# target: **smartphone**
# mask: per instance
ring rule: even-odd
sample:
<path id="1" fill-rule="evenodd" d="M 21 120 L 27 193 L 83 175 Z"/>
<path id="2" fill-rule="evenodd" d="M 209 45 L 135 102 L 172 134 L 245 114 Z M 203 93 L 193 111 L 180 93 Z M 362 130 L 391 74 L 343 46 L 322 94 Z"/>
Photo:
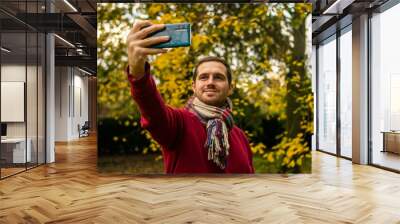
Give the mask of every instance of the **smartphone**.
<path id="1" fill-rule="evenodd" d="M 153 33 L 146 37 L 161 36 L 169 36 L 170 38 L 169 42 L 165 42 L 158 44 L 149 46 L 149 48 L 170 48 L 183 47 L 190 46 L 191 44 L 191 24 L 189 23 L 181 23 L 177 24 L 165 24 L 165 28 L 162 30 L 157 31 Z"/>

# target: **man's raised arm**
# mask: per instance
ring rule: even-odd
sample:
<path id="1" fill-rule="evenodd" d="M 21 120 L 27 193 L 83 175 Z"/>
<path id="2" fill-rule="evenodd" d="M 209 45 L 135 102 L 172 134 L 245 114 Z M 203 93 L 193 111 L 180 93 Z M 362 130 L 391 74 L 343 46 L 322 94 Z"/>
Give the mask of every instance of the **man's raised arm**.
<path id="1" fill-rule="evenodd" d="M 163 29 L 165 25 L 161 24 L 153 24 L 149 21 L 136 21 L 127 38 L 128 64 L 127 72 L 131 87 L 131 93 L 133 98 L 139 107 L 141 114 L 141 119 L 142 127 L 148 129 L 155 140 L 161 145 L 166 146 L 170 146 L 175 140 L 181 125 L 180 113 L 165 104 L 157 90 L 154 80 L 150 73 L 150 65 L 147 61 L 147 56 L 167 52 L 167 49 L 159 49 L 149 48 L 149 46 L 170 40 L 168 36 L 152 37 L 147 38 L 148 35 L 158 30 Z"/>

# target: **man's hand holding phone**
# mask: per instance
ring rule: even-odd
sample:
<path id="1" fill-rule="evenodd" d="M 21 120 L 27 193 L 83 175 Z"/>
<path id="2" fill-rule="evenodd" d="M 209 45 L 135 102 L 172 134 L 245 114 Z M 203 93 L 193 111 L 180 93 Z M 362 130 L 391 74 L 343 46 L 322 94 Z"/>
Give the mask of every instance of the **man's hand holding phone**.
<path id="1" fill-rule="evenodd" d="M 151 34 L 157 31 L 165 29 L 165 24 L 154 24 L 149 21 L 137 20 L 134 24 L 127 38 L 127 46 L 128 56 L 129 72 L 135 79 L 139 79 L 144 76 L 145 72 L 145 64 L 148 55 L 153 55 L 161 53 L 166 53 L 168 49 L 164 49 L 148 48 L 150 46 L 158 44 L 169 41 L 170 37 L 168 36 L 155 36 L 147 37 Z"/>

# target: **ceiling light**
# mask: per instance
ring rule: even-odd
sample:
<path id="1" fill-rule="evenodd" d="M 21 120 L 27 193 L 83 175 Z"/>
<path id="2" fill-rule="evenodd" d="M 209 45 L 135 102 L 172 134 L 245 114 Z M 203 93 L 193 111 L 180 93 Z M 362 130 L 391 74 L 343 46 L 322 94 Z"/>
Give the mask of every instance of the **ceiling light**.
<path id="1" fill-rule="evenodd" d="M 78 10 L 69 2 L 67 1 L 69 0 L 64 0 L 64 1 L 73 11 L 78 12 Z"/>
<path id="2" fill-rule="evenodd" d="M 344 9 L 346 8 L 354 2 L 356 0 L 337 0 L 331 4 L 328 8 L 324 10 L 322 14 L 342 14 Z"/>
<path id="3" fill-rule="evenodd" d="M 75 45 L 74 45 L 60 36 L 56 34 L 54 34 L 56 37 L 68 45 L 74 48 L 75 48 Z"/>
<path id="4" fill-rule="evenodd" d="M 90 76 L 93 75 L 87 71 L 82 69 L 78 67 L 79 70 L 84 73 Z"/>
<path id="5" fill-rule="evenodd" d="M 12 51 L 4 47 L 1 47 L 1 50 L 7 53 L 10 53 Z"/>

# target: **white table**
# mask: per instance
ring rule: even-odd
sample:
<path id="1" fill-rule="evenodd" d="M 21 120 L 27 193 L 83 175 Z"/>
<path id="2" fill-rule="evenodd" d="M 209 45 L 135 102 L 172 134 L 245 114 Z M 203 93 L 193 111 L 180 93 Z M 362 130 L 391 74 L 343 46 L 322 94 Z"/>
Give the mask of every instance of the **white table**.
<path id="1" fill-rule="evenodd" d="M 14 147 L 12 148 L 13 154 L 13 158 L 12 162 L 15 163 L 20 163 L 31 162 L 31 148 L 32 142 L 30 138 L 27 138 L 27 142 L 26 153 L 25 152 L 25 138 L 8 138 L 4 139 L 1 139 L 2 148 L 3 147 Z"/>

